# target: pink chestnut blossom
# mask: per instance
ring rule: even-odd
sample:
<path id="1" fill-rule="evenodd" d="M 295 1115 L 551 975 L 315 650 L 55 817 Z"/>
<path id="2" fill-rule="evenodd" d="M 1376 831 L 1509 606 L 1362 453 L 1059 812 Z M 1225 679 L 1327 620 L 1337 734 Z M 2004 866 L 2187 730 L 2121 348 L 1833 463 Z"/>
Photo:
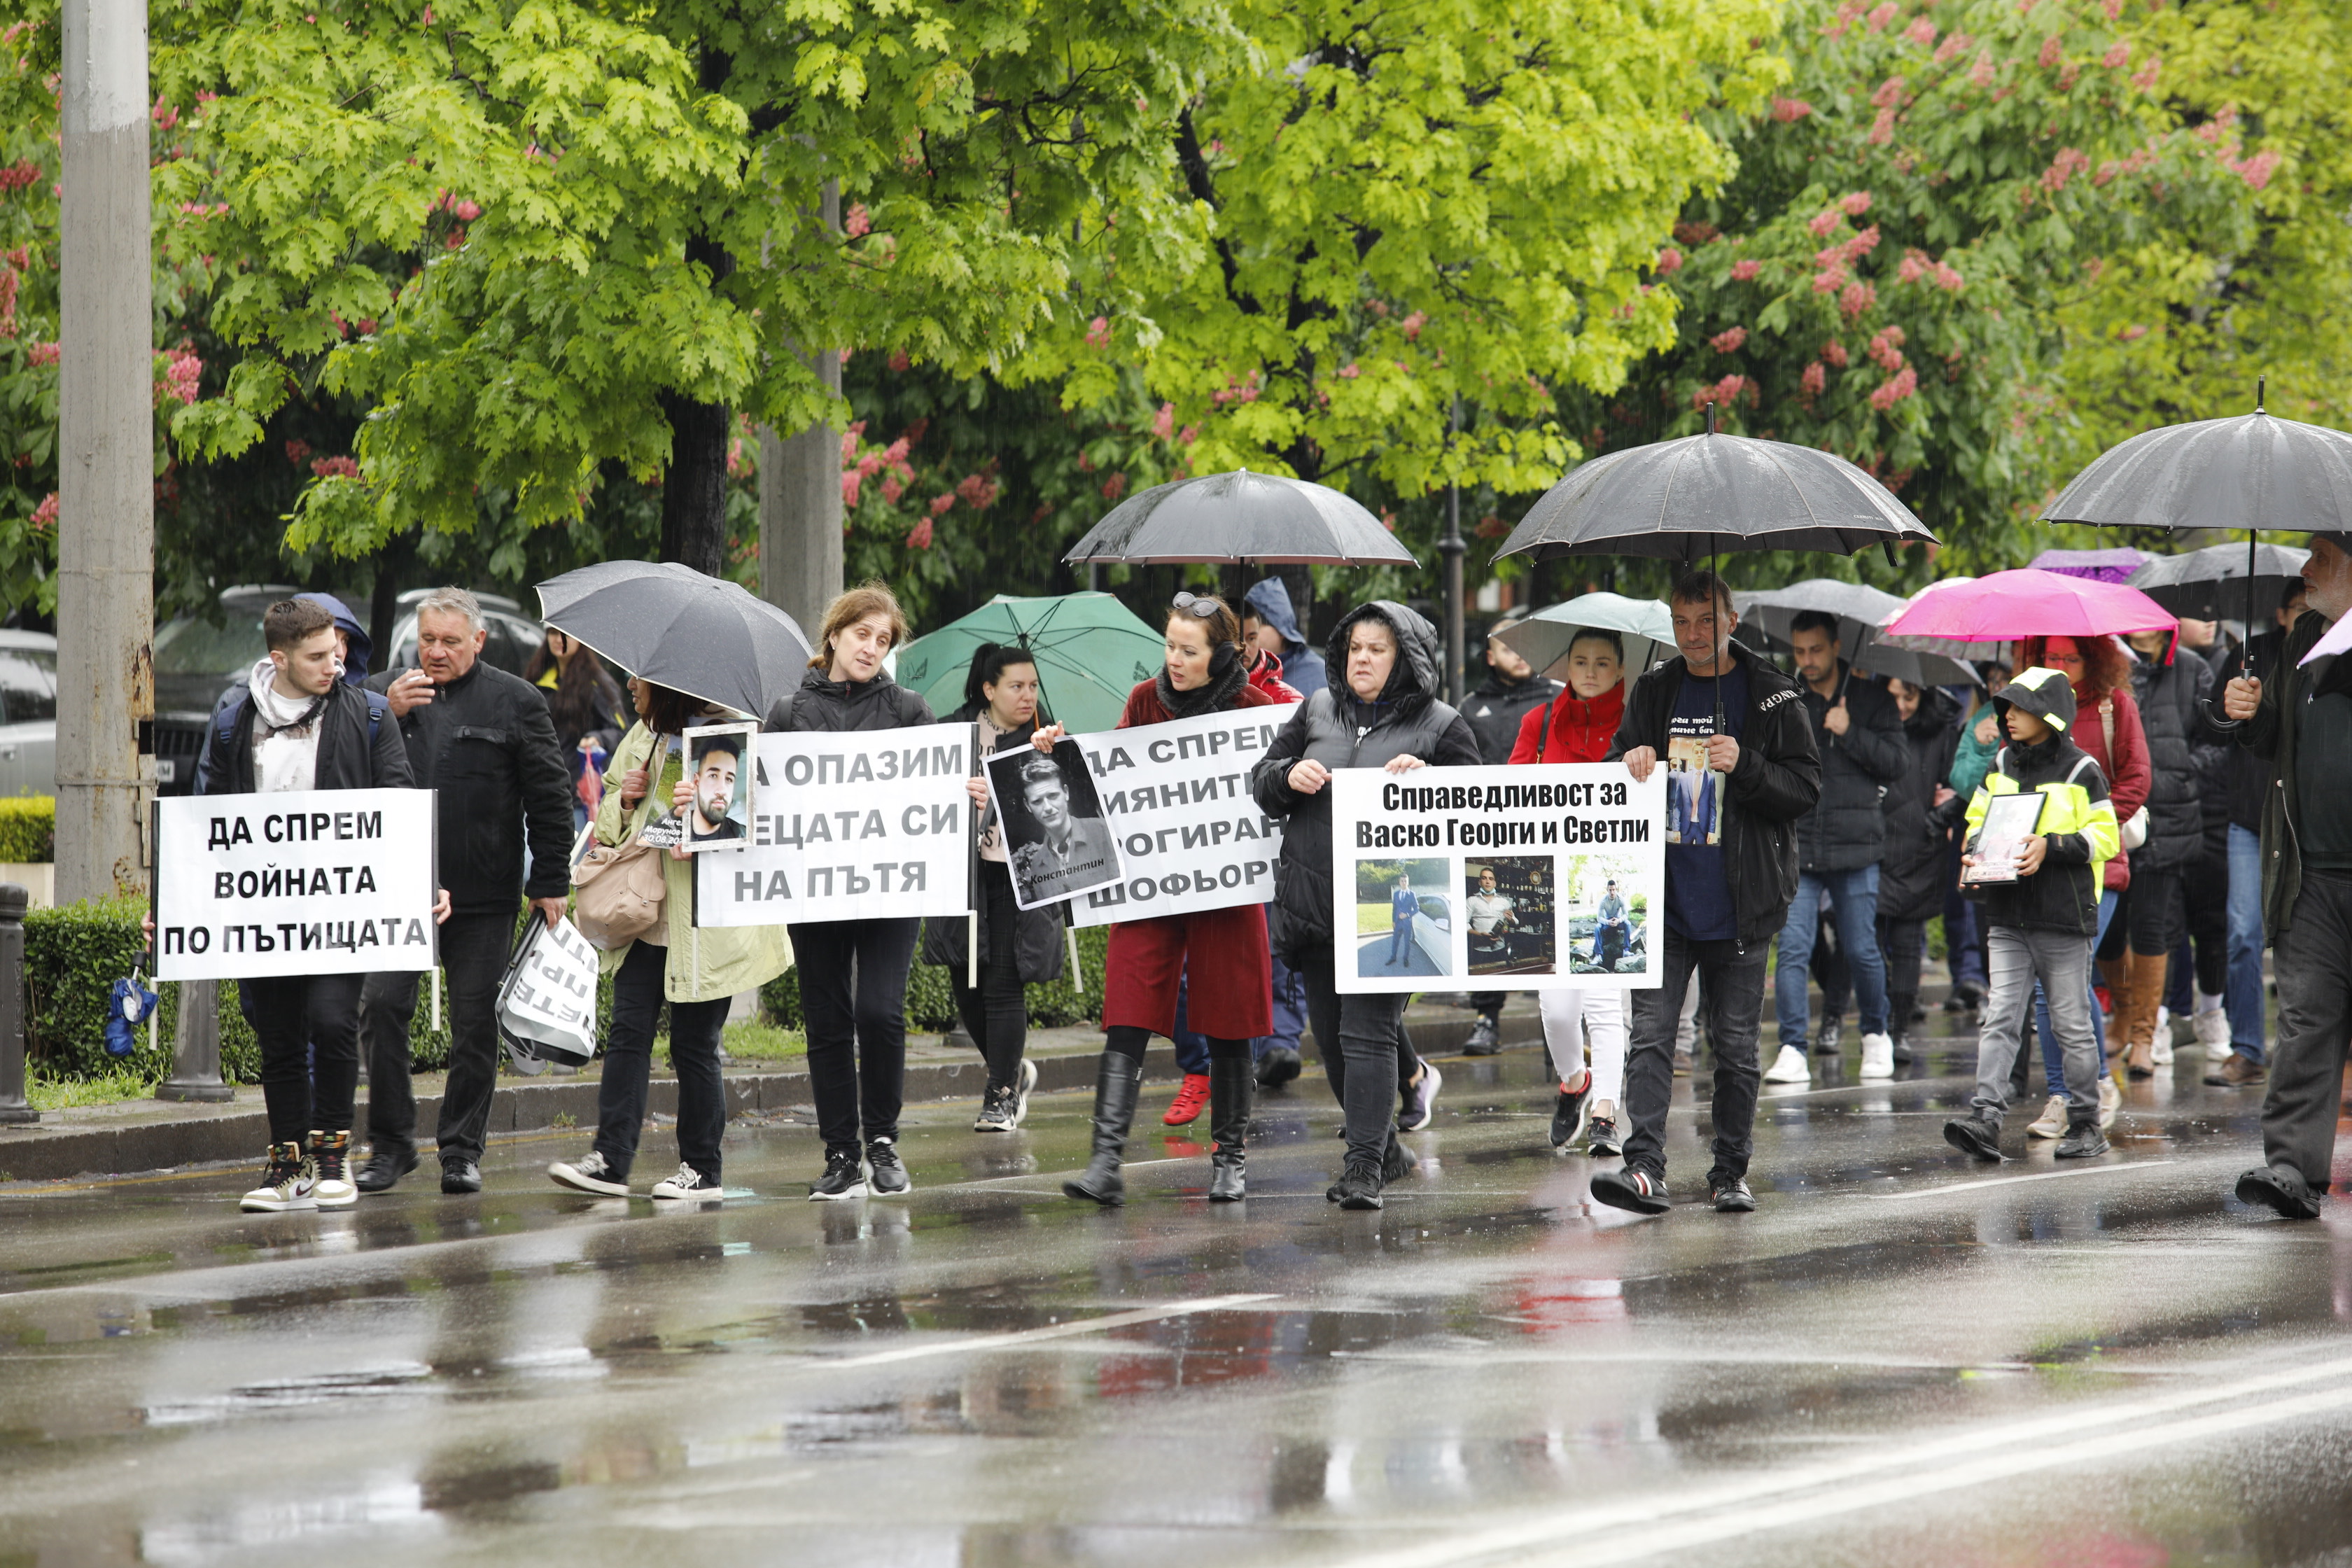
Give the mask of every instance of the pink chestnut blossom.
<path id="1" fill-rule="evenodd" d="M 1674 247 L 1670 246 L 1661 249 L 1657 255 L 1654 268 L 1660 276 L 1670 275 L 1678 270 L 1684 263 L 1683 252 Z"/>
<path id="2" fill-rule="evenodd" d="M 47 531 L 54 528 L 58 519 L 59 499 L 58 492 L 49 492 L 30 515 L 29 524 L 37 531 Z"/>
<path id="3" fill-rule="evenodd" d="M 1874 409 L 1884 412 L 1897 403 L 1913 395 L 1916 392 L 1917 379 L 1916 371 L 1907 366 L 1871 393 L 1869 400 Z"/>
<path id="4" fill-rule="evenodd" d="M 1748 337 L 1748 330 L 1743 326 L 1735 326 L 1708 339 L 1711 348 L 1719 353 L 1733 353 L 1743 346 Z"/>
<path id="5" fill-rule="evenodd" d="M 310 465 L 313 474 L 320 479 L 338 478 L 358 479 L 361 476 L 360 468 L 354 459 L 347 456 L 337 456 L 315 459 Z"/>
<path id="6" fill-rule="evenodd" d="M 1771 116 L 1777 122 L 1789 123 L 1808 117 L 1815 111 L 1813 106 L 1808 101 L 1775 96 L 1771 105 Z"/>
<path id="7" fill-rule="evenodd" d="M 954 504 L 957 498 L 952 490 L 934 496 L 929 506 L 929 516 L 935 518 L 944 515 Z"/>
<path id="8" fill-rule="evenodd" d="M 1840 198 L 1838 205 L 1848 216 L 1858 217 L 1866 213 L 1873 205 L 1873 194 L 1866 190 L 1850 193 Z"/>
<path id="9" fill-rule="evenodd" d="M 1826 388 L 1826 369 L 1818 360 L 1808 363 L 1801 378 L 1801 384 L 1805 395 L 1809 396 L 1819 396 Z"/>
<path id="10" fill-rule="evenodd" d="M 37 342 L 29 345 L 26 351 L 27 364 L 37 367 L 45 367 L 58 364 L 59 357 L 59 346 L 56 342 Z"/>
<path id="11" fill-rule="evenodd" d="M 926 516 L 920 520 L 906 537 L 905 542 L 906 548 L 926 550 L 932 547 L 934 536 L 934 524 L 931 517 Z"/>
<path id="12" fill-rule="evenodd" d="M 1754 258 L 1743 258 L 1734 263 L 1730 270 L 1730 276 L 1734 281 L 1748 281 L 1756 278 L 1760 271 L 1760 263 Z"/>
<path id="13" fill-rule="evenodd" d="M 861 237 L 870 232 L 871 226 L 870 216 L 866 207 L 862 204 L 854 204 L 845 216 L 843 225 L 845 236 L 851 238 Z"/>

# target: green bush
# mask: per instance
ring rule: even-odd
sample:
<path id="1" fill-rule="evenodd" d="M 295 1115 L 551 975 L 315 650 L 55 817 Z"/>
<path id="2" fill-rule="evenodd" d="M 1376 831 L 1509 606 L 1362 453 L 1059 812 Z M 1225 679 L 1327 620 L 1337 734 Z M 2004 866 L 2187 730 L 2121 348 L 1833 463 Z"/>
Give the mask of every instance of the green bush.
<path id="1" fill-rule="evenodd" d="M 0 797 L 0 863 L 49 863 L 54 858 L 55 800 L 53 796 Z"/>
<path id="2" fill-rule="evenodd" d="M 142 963 L 145 946 L 139 925 L 146 906 L 142 900 L 125 900 L 90 901 L 28 912 L 26 921 L 26 1020 L 27 1058 L 57 1079 L 105 1077 L 125 1065 L 105 1054 L 103 1037 L 113 981 L 131 974 Z M 161 1067 L 148 1062 L 143 1052 L 127 1060 L 151 1067 L 158 1079 L 168 1071 L 169 1047 L 177 1019 L 177 987 L 165 986 L 160 1012 Z"/>
<path id="3" fill-rule="evenodd" d="M 1079 929 L 1076 939 L 1086 991 L 1081 995 L 1066 973 L 1059 981 L 1029 984 L 1024 990 L 1030 1025 L 1036 1027 L 1061 1027 L 1099 1016 L 1108 927 Z M 946 1030 L 955 1020 L 950 973 L 945 967 L 917 963 L 910 969 L 906 1003 L 908 1023 L 915 1028 Z M 772 1024 L 790 1028 L 803 1027 L 797 969 L 793 967 L 761 987 L 761 1012 Z"/>

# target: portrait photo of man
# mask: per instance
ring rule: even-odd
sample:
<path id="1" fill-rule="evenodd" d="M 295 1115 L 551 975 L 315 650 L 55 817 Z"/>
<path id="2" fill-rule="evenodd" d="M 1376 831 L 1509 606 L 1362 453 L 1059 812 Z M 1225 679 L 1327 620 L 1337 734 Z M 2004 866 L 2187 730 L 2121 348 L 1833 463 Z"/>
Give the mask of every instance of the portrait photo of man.
<path id="1" fill-rule="evenodd" d="M 692 799 L 684 810 L 685 848 L 743 847 L 748 844 L 752 761 L 752 725 L 730 726 L 688 731 L 686 734 L 688 768 L 693 789 Z"/>
<path id="2" fill-rule="evenodd" d="M 1024 909 L 1055 901 L 1117 880 L 1119 873 L 1113 837 L 1100 816 L 1099 802 L 1081 752 L 1074 743 L 1066 742 L 1052 754 L 1003 755 L 990 761 L 990 774 L 1006 831 L 1010 862 L 1018 904 Z"/>

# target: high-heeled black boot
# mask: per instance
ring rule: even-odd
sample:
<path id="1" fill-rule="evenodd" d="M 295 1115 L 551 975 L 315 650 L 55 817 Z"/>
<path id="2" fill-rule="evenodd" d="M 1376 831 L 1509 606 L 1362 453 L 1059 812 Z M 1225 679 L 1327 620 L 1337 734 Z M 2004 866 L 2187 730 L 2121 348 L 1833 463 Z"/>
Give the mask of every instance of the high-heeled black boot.
<path id="1" fill-rule="evenodd" d="M 1124 1203 L 1124 1184 L 1120 1173 L 1121 1158 L 1139 1098 L 1142 1063 L 1122 1052 L 1106 1050 L 1100 1058 L 1092 1121 L 1092 1154 L 1084 1173 L 1062 1184 L 1066 1196 L 1092 1201 L 1105 1206 L 1118 1206 Z"/>
<path id="2" fill-rule="evenodd" d="M 1236 1202 L 1244 1197 L 1245 1141 L 1255 1084 L 1255 1066 L 1247 1058 L 1213 1058 L 1210 1066 L 1211 1089 L 1211 1131 L 1215 1145 L 1211 1157 L 1213 1173 L 1208 1197 L 1216 1202 Z"/>

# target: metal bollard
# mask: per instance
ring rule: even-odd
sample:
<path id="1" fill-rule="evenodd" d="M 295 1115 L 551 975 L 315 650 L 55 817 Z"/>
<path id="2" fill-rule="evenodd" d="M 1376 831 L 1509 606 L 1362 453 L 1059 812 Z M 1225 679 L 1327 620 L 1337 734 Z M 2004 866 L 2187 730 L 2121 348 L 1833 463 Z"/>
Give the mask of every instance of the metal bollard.
<path id="1" fill-rule="evenodd" d="M 155 1090 L 158 1100 L 218 1102 L 233 1100 L 235 1090 L 220 1076 L 217 981 L 207 979 L 180 982 L 180 1006 L 175 1032 L 174 1072 Z"/>
<path id="2" fill-rule="evenodd" d="M 0 1123 L 37 1122 L 40 1114 L 27 1103 L 25 1092 L 24 978 L 25 931 L 23 924 L 28 900 L 27 891 L 22 885 L 0 883 Z"/>

